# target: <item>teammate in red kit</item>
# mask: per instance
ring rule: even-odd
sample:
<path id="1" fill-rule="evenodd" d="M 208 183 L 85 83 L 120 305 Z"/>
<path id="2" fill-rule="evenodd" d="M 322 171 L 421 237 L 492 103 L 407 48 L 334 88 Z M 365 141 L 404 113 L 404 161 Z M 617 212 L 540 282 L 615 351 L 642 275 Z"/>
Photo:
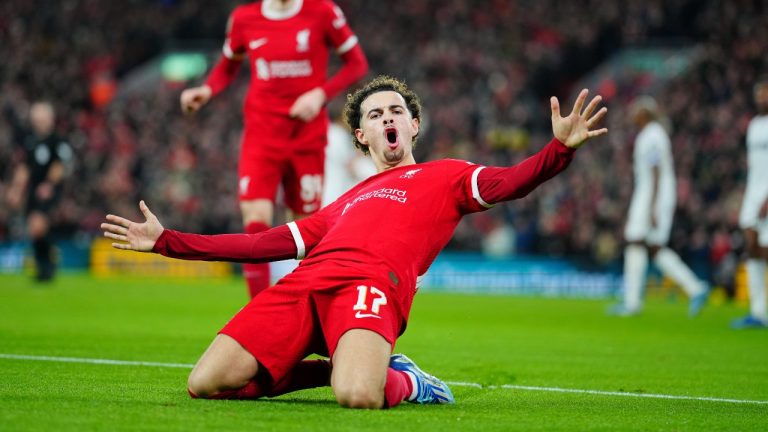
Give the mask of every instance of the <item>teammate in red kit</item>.
<path id="1" fill-rule="evenodd" d="M 390 77 L 379 77 L 348 97 L 344 118 L 354 131 L 355 145 L 371 156 L 378 171 L 314 215 L 255 235 L 239 234 L 204 236 L 166 230 L 142 201 L 139 205 L 147 220 L 140 224 L 110 214 L 102 227 L 117 249 L 155 252 L 176 258 L 249 262 L 262 262 L 296 257 L 303 260 L 295 271 L 255 298 L 228 322 L 196 365 L 189 378 L 190 394 L 208 398 L 251 398 L 283 392 L 288 388 L 301 388 L 295 369 L 309 353 L 329 354 L 333 365 L 330 382 L 338 402 L 345 407 L 372 408 L 392 407 L 404 400 L 420 403 L 453 403 L 448 385 L 422 371 L 403 355 L 390 356 L 398 336 L 404 331 L 416 289 L 416 277 L 425 273 L 464 215 L 484 210 L 496 203 L 522 197 L 569 165 L 575 150 L 590 138 L 606 134 L 608 129 L 594 129 L 607 108 L 597 109 L 601 99 L 598 95 L 584 108 L 587 90 L 581 91 L 569 116 L 561 117 L 557 98 L 551 98 L 554 139 L 538 153 L 513 167 L 486 167 L 459 160 L 444 160 L 416 164 L 411 152 L 420 128 L 421 112 L 419 98 L 402 83 Z"/>
<path id="2" fill-rule="evenodd" d="M 246 56 L 250 62 L 251 79 L 244 105 L 244 128 L 239 165 L 239 197 L 245 233 L 256 233 L 268 229 L 272 224 L 275 198 L 279 183 L 283 184 L 286 203 L 296 219 L 313 213 L 320 208 L 322 190 L 325 150 L 329 120 L 324 103 L 367 74 L 367 60 L 341 9 L 330 0 L 262 0 L 237 7 L 230 16 L 222 56 L 202 86 L 186 89 L 180 96 L 182 111 L 189 113 L 197 111 L 232 82 Z M 270 284 L 269 264 L 246 263 L 243 267 L 251 298 Z M 326 79 L 330 48 L 342 58 L 343 65 L 333 77 Z"/>

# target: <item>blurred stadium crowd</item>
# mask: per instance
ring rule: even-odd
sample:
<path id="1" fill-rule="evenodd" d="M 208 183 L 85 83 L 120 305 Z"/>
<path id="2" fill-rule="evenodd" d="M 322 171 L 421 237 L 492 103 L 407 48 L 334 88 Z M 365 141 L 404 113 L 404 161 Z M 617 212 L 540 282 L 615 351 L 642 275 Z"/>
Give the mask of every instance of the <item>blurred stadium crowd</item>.
<path id="1" fill-rule="evenodd" d="M 684 74 L 672 80 L 656 96 L 669 117 L 678 179 L 678 207 L 670 245 L 701 266 L 714 269 L 713 278 L 731 276 L 741 247 L 737 218 L 746 172 L 744 137 L 748 121 L 754 113 L 750 93 L 756 77 L 768 70 L 768 1 L 643 0 L 593 1 L 520 0 L 384 2 L 339 0 L 370 61 L 372 74 L 384 73 L 404 78 L 423 98 L 428 122 L 417 149 L 417 161 L 454 157 L 495 165 L 511 164 L 524 158 L 550 140 L 548 96 L 569 97 L 579 79 L 614 54 L 627 47 L 670 45 L 695 47 L 700 54 Z M 200 0 L 135 0 L 120 2 L 77 0 L 28 2 L 7 0 L 0 3 L 0 197 L 17 157 L 13 143 L 23 127 L 29 102 L 50 97 L 59 112 L 59 131 L 68 137 L 78 153 L 56 221 L 60 235 L 96 235 L 104 213 L 137 214 L 136 203 L 141 196 L 170 227 L 204 233 L 240 231 L 235 190 L 244 78 L 193 119 L 181 115 L 177 98 L 184 83 L 161 83 L 141 94 L 121 94 L 120 83 L 126 73 L 166 49 L 199 40 L 215 41 L 212 56 L 222 40 L 227 14 L 238 2 L 207 2 Z M 631 148 L 634 135 L 624 109 L 641 87 L 623 84 L 607 91 L 610 135 L 583 148 L 571 168 L 528 198 L 464 220 L 449 247 L 498 254 L 513 252 L 576 256 L 596 265 L 614 264 L 621 258 L 624 220 L 632 188 Z M 0 206 L 0 241 L 21 237 L 23 226 L 6 205 Z"/>

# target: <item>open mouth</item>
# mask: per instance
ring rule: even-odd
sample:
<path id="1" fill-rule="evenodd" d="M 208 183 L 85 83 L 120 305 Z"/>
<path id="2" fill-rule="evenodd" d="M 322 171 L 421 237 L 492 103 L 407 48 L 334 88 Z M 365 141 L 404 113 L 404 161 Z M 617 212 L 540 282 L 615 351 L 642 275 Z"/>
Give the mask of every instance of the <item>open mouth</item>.
<path id="1" fill-rule="evenodd" d="M 391 147 L 395 146 L 397 143 L 397 130 L 394 128 L 389 128 L 385 130 L 385 132 L 386 138 Z"/>

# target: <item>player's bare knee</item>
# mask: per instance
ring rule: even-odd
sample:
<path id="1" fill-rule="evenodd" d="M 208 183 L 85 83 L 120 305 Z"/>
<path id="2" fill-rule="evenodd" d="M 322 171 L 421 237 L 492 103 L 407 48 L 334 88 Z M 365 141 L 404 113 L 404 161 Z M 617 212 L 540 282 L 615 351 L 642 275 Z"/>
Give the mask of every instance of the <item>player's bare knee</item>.
<path id="1" fill-rule="evenodd" d="M 192 391 L 192 389 L 188 386 L 187 390 L 189 395 L 192 399 L 202 398 L 201 396 Z"/>
<path id="2" fill-rule="evenodd" d="M 200 398 L 206 398 L 226 388 L 237 388 L 239 383 L 235 383 L 232 379 L 227 376 L 228 374 L 219 372 L 206 368 L 194 368 L 188 379 L 188 391 Z"/>
<path id="3" fill-rule="evenodd" d="M 199 398 L 204 399 L 209 398 L 214 392 L 202 386 L 198 383 L 194 382 L 188 382 L 187 391 L 191 398 L 195 399 Z"/>
<path id="4" fill-rule="evenodd" d="M 224 390 L 238 388 L 242 387 L 248 383 L 249 378 L 244 377 L 243 375 L 232 369 L 220 370 L 215 371 L 210 370 L 193 370 L 188 379 L 188 391 L 201 398 L 207 398 Z"/>
<path id="5" fill-rule="evenodd" d="M 216 389 L 210 384 L 212 384 L 211 380 L 202 373 L 201 373 L 196 369 L 188 376 L 187 389 L 191 397 L 196 398 L 206 398 L 216 392 Z"/>
<path id="6" fill-rule="evenodd" d="M 341 388 L 334 388 L 334 392 L 339 405 L 346 408 L 369 409 L 378 409 L 383 407 L 384 397 L 382 389 L 375 389 L 369 386 L 357 385 L 353 385 L 355 384 Z"/>

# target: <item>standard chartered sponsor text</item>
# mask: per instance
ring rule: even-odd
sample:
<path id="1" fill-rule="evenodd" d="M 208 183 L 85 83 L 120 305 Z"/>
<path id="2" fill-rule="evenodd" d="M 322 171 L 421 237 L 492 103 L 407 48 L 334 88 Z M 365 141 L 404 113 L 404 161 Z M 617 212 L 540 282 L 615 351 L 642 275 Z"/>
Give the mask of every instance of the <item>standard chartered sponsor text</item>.
<path id="1" fill-rule="evenodd" d="M 313 72 L 312 65 L 309 60 L 285 60 L 287 61 L 276 60 L 267 62 L 262 59 L 258 59 L 256 63 L 259 79 L 280 78 L 290 78 L 311 76 Z"/>

